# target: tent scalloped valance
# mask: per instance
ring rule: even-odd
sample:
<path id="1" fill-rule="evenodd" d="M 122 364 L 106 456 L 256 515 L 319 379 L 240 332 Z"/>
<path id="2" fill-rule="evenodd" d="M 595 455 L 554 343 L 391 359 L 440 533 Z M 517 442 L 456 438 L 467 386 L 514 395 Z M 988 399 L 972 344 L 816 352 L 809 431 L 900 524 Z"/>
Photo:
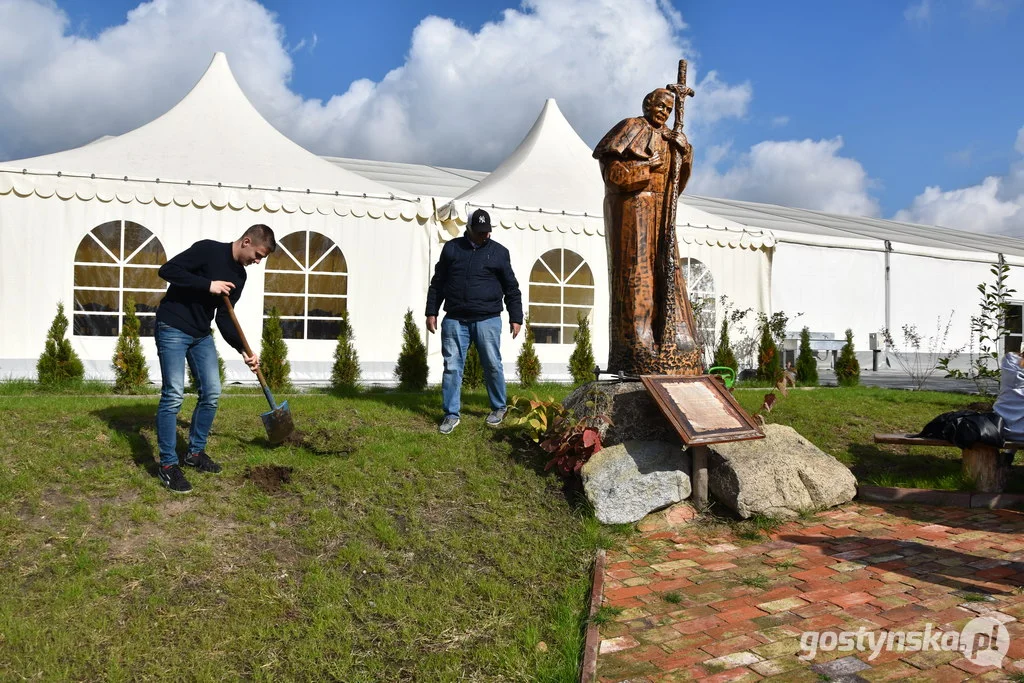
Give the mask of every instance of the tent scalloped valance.
<path id="1" fill-rule="evenodd" d="M 0 196 L 11 194 L 21 197 L 36 196 L 44 200 L 55 196 L 66 201 L 76 197 L 83 201 L 97 200 L 106 203 L 116 200 L 124 204 L 135 202 L 142 204 L 174 205 L 184 207 L 243 210 L 312 214 L 380 218 L 409 221 L 430 216 L 431 212 L 422 200 L 412 201 L 397 199 L 304 193 L 299 198 L 295 192 L 275 192 L 263 189 L 250 190 L 175 183 L 156 183 L 48 175 L 33 175 L 10 171 L 0 171 Z"/>

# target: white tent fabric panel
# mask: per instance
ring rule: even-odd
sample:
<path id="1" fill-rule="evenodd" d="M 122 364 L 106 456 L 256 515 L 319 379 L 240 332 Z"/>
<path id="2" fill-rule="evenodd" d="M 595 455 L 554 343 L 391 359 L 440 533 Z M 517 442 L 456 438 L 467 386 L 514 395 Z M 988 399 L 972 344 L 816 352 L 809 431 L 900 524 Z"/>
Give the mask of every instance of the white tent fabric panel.
<path id="1" fill-rule="evenodd" d="M 994 278 L 989 271 L 991 265 L 975 262 L 940 260 L 896 254 L 890 256 L 890 281 L 891 301 L 890 326 L 897 347 L 901 347 L 903 325 L 914 325 L 923 338 L 921 352 L 928 352 L 929 337 L 942 336 L 936 331 L 940 317 L 944 328 L 946 321 L 953 317 L 944 349 L 963 347 L 970 342 L 970 318 L 979 313 L 980 295 L 976 288 L 978 284 L 991 282 Z"/>
<path id="2" fill-rule="evenodd" d="M 713 279 L 717 313 L 716 332 L 720 329 L 722 320 L 721 307 L 721 298 L 724 294 L 735 310 L 752 309 L 753 313 L 770 312 L 771 305 L 770 298 L 771 263 L 769 249 L 751 249 L 725 248 L 703 244 L 689 244 L 680 242 L 680 258 L 689 258 L 698 260 L 708 268 Z"/>
<path id="3" fill-rule="evenodd" d="M 877 332 L 885 323 L 885 253 L 781 243 L 776 244 L 771 269 L 772 312 L 783 312 L 790 317 L 789 329 L 798 329 L 806 326 L 815 332 L 831 332 L 840 340 L 847 328 L 853 329 L 855 348 L 867 350 L 868 333 Z"/>

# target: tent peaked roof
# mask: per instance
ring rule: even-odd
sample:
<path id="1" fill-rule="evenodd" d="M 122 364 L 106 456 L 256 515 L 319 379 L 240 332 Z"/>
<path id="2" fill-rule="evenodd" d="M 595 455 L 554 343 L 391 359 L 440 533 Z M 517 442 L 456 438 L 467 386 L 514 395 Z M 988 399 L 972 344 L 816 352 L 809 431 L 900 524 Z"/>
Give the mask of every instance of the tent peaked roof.
<path id="1" fill-rule="evenodd" d="M 134 181 L 153 181 L 234 187 L 255 190 L 313 192 L 330 195 L 392 197 L 397 194 L 393 189 L 329 163 L 295 143 L 277 130 L 258 113 L 236 82 L 224 53 L 218 51 L 200 80 L 180 102 L 160 117 L 123 135 L 103 138 L 81 147 L 53 154 L 1 164 L 8 170 L 14 169 L 90 177 L 125 178 Z"/>
<path id="2" fill-rule="evenodd" d="M 489 175 L 476 185 L 453 200 L 453 206 L 497 206 L 555 213 L 562 211 L 600 216 L 603 204 L 603 186 L 597 161 L 592 158 L 591 149 L 579 136 L 560 111 L 554 99 L 548 99 L 533 126 L 517 148 Z"/>

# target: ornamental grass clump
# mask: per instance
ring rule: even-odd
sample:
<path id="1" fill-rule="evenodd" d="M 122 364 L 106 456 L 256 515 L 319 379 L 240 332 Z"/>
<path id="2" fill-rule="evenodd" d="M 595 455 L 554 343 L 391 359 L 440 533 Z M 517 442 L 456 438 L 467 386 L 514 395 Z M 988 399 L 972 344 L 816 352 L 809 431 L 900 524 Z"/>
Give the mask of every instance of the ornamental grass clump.
<path id="1" fill-rule="evenodd" d="M 41 385 L 52 388 L 81 383 L 84 376 L 84 365 L 72 347 L 70 340 L 65 338 L 69 322 L 64 313 L 63 303 L 59 301 L 56 315 L 49 329 L 45 343 L 45 348 L 37 363 L 37 371 L 38 381 Z"/>
<path id="2" fill-rule="evenodd" d="M 135 310 L 136 306 L 133 298 L 128 297 L 125 304 L 126 309 L 124 323 L 120 334 L 118 338 L 112 362 L 115 378 L 113 390 L 118 394 L 137 394 L 149 381 L 148 366 L 141 348 L 140 331 L 140 323 Z"/>
<path id="3" fill-rule="evenodd" d="M 408 309 L 404 317 L 403 332 L 403 344 L 394 373 L 399 383 L 399 388 L 403 390 L 422 391 L 427 385 L 429 368 L 427 362 L 426 348 L 418 328 L 413 318 L 412 310 Z"/>
<path id="4" fill-rule="evenodd" d="M 287 358 L 288 350 L 284 340 L 279 311 L 274 307 L 265 321 L 263 327 L 260 357 L 260 367 L 267 383 L 271 390 L 276 392 L 289 390 L 291 386 L 290 379 L 290 364 Z"/>

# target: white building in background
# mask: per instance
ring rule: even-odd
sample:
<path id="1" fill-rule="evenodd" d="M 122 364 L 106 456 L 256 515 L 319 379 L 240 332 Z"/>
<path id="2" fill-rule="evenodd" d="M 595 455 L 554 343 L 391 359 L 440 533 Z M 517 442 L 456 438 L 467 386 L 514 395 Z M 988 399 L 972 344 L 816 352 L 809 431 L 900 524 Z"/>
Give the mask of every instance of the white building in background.
<path id="1" fill-rule="evenodd" d="M 323 382 L 329 378 L 341 313 L 349 312 L 365 382 L 390 382 L 401 343 L 402 317 L 408 308 L 422 321 L 427 285 L 442 244 L 462 232 L 467 215 L 480 206 L 491 212 L 494 238 L 509 248 L 535 330 L 545 378 L 565 378 L 579 311 L 591 316 L 596 358 L 603 364 L 607 351 L 607 264 L 602 213 L 603 183 L 592 153 L 550 99 L 517 149 L 492 173 L 418 165 L 316 156 L 287 139 L 257 113 L 235 82 L 223 54 L 218 54 L 195 88 L 165 115 L 131 132 L 68 151 L 30 159 L 0 163 L 0 260 L 5 284 L 0 294 L 0 378 L 34 377 L 36 361 L 59 301 L 72 321 L 71 340 L 93 378 L 112 378 L 110 360 L 130 296 L 143 322 L 145 349 L 154 381 L 160 373 L 151 334 L 153 314 L 165 287 L 155 271 L 167 258 L 205 237 L 229 242 L 255 222 L 272 226 L 282 248 L 259 266 L 253 266 L 237 313 L 253 345 L 272 306 L 281 312 L 295 382 Z M 1024 240 L 738 201 L 683 195 L 677 215 L 680 256 L 692 297 L 716 300 L 724 294 L 737 309 L 802 315 L 791 324 L 837 335 L 852 327 L 861 357 L 869 362 L 868 334 L 913 323 L 927 336 L 941 317 L 955 316 L 947 348 L 968 343 L 970 317 L 978 311 L 978 283 L 990 281 L 989 265 L 1002 259 L 1011 266 L 1010 286 L 1024 293 Z M 251 376 L 233 350 L 221 344 L 230 380 L 251 381 Z M 441 378 L 440 342 L 424 331 L 434 382 Z M 1016 301 L 1008 348 L 1020 349 L 1021 301 Z M 503 354 L 510 377 L 522 341 L 506 337 Z"/>

